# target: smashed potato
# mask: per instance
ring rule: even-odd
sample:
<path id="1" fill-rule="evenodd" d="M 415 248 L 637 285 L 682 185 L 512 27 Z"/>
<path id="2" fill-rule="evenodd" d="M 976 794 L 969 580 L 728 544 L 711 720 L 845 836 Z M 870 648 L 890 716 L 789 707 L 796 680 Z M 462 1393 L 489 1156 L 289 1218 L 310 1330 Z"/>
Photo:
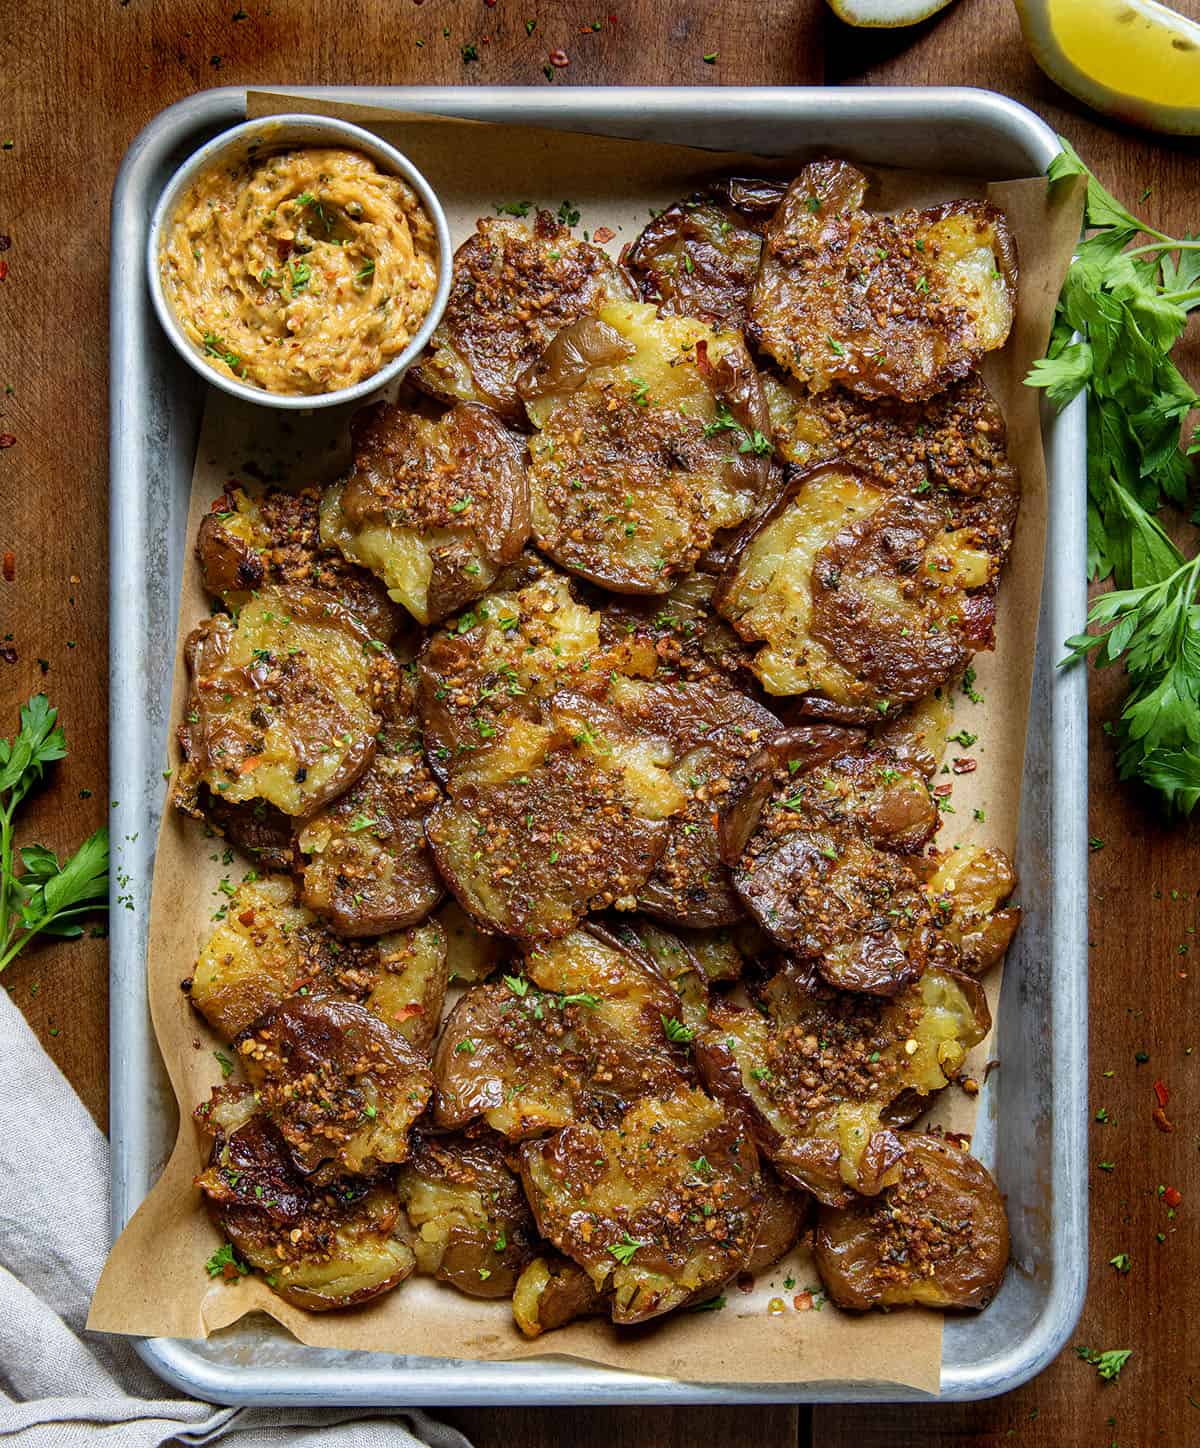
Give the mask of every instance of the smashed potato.
<path id="1" fill-rule="evenodd" d="M 604 1298 L 581 1267 L 557 1254 L 544 1254 L 536 1258 L 524 1269 L 513 1290 L 512 1301 L 514 1319 L 524 1336 L 533 1338 L 583 1316 L 602 1314 L 605 1310 Z"/>
<path id="2" fill-rule="evenodd" d="M 386 650 L 372 650 L 370 633 L 336 602 L 314 589 L 264 589 L 241 609 L 236 622 L 222 613 L 202 623 L 188 638 L 184 653 L 191 678 L 186 719 L 177 732 L 185 760 L 176 779 L 176 805 L 192 813 L 201 812 L 195 798 L 200 784 L 226 803 L 262 800 L 290 817 L 305 817 L 350 787 L 372 762 L 380 716 L 376 709 L 382 695 L 394 689 L 396 664 Z"/>
<path id="3" fill-rule="evenodd" d="M 643 1099 L 631 1107 L 613 1130 L 575 1124 L 546 1139 L 524 1143 L 520 1153 L 522 1179 L 541 1234 L 585 1269 L 597 1291 L 611 1292 L 610 1307 L 614 1323 L 640 1323 L 711 1293 L 744 1265 L 753 1247 L 762 1211 L 762 1188 L 754 1145 L 736 1116 L 696 1089 L 681 1089 L 665 1099 Z"/>
<path id="4" fill-rule="evenodd" d="M 604 304 L 632 297 L 630 282 L 602 250 L 576 239 L 547 212 L 538 211 L 532 231 L 519 221 L 505 217 L 479 219 L 475 232 L 455 251 L 452 286 L 446 310 L 431 339 L 427 353 L 408 375 L 421 389 L 442 400 L 482 402 L 509 421 L 519 420 L 524 414 L 515 386 L 518 375 L 540 355 L 555 334 L 582 316 L 598 311 Z"/>
<path id="5" fill-rule="evenodd" d="M 205 588 L 232 609 L 242 607 L 254 593 L 266 586 L 303 586 L 328 592 L 377 639 L 388 644 L 398 632 L 403 617 L 377 579 L 344 558 L 337 550 L 323 545 L 319 530 L 320 490 L 312 486 L 295 492 L 272 487 L 255 497 L 241 482 L 229 482 L 200 523 L 196 546 Z"/>
<path id="6" fill-rule="evenodd" d="M 643 300 L 654 303 L 662 314 L 697 317 L 718 328 L 744 329 L 747 299 L 758 268 L 764 228 L 785 194 L 785 183 L 761 178 L 728 177 L 653 216 L 629 251 L 625 262 L 640 287 Z"/>
<path id="7" fill-rule="evenodd" d="M 929 963 L 935 944 L 933 912 L 918 876 L 898 854 L 916 854 L 938 828 L 938 814 L 924 776 L 878 743 L 870 748 L 864 736 L 829 726 L 799 726 L 780 735 L 751 762 L 722 824 L 722 840 L 735 888 L 763 930 L 796 959 L 814 961 L 831 985 L 882 995 L 894 995 L 918 977 Z"/>
<path id="8" fill-rule="evenodd" d="M 423 919 L 441 899 L 444 889 L 432 862 L 422 822 L 442 794 L 425 761 L 420 729 L 413 712 L 413 691 L 407 679 L 395 698 L 382 706 L 388 718 L 376 737 L 376 750 L 369 768 L 346 793 L 307 819 L 296 841 L 304 858 L 301 870 L 304 903 L 329 921 L 335 930 L 345 936 L 375 935 L 403 927 Z"/>
<path id="9" fill-rule="evenodd" d="M 1003 906 L 1018 884 L 1012 863 L 1002 851 L 992 847 L 968 845 L 946 854 L 928 879 L 925 887 L 933 902 L 935 924 L 941 935 L 956 947 L 961 968 L 978 975 L 1004 957 L 1021 920 L 1020 907 Z"/>
<path id="10" fill-rule="evenodd" d="M 526 972 L 469 990 L 456 1005 L 444 1028 L 434 1060 L 435 1117 L 440 1127 L 459 1128 L 482 1116 L 490 1127 L 513 1140 L 537 1135 L 581 1119 L 604 1124 L 618 1117 L 628 1103 L 649 1092 L 667 1094 L 688 1079 L 687 1061 L 667 1033 L 679 1003 L 637 944 L 593 927 L 531 952 L 525 963 Z"/>
<path id="11" fill-rule="evenodd" d="M 927 210 L 877 216 L 862 209 L 868 179 L 845 161 L 810 162 L 796 177 L 767 228 L 761 260 L 748 307 L 750 334 L 781 366 L 818 393 L 836 382 L 864 396 L 923 400 L 970 372 L 981 356 L 1006 342 L 1015 312 L 1016 248 L 1002 211 L 986 202 L 959 201 Z"/>
<path id="12" fill-rule="evenodd" d="M 338 1171 L 360 1174 L 382 1164 L 404 1161 L 408 1154 L 408 1132 L 431 1098 L 432 1080 L 427 1062 L 401 1034 L 356 1002 L 295 996 L 282 1001 L 262 1016 L 237 1040 L 237 1050 L 262 1107 L 280 1132 L 298 1169 L 309 1173 L 328 1163 Z"/>
<path id="13" fill-rule="evenodd" d="M 539 724 L 514 717 L 486 753 L 470 760 L 450 782 L 448 798 L 427 817 L 426 830 L 439 870 L 461 905 L 482 926 L 528 943 L 565 934 L 586 912 L 611 906 L 630 908 L 666 846 L 670 818 L 685 803 L 669 772 L 670 752 L 666 742 L 635 732 L 614 708 L 582 695 L 564 691 L 543 702 Z"/>
<path id="14" fill-rule="evenodd" d="M 695 1041 L 695 1059 L 705 1086 L 750 1120 L 758 1145 L 787 1183 L 809 1190 L 819 1201 L 843 1206 L 855 1192 L 871 1196 L 896 1180 L 903 1149 L 892 1127 L 916 1116 L 929 1097 L 960 1072 L 967 1050 L 983 1039 L 991 1022 L 983 990 L 973 978 L 948 969 L 932 969 L 900 996 L 886 1000 L 825 988 L 812 969 L 790 965 L 769 980 L 762 997 L 769 1016 L 715 999 L 710 1009 L 711 1027 Z"/>
<path id="15" fill-rule="evenodd" d="M 922 698 L 962 670 L 975 652 L 992 646 L 995 583 L 1011 537 L 1011 521 L 996 527 L 987 509 L 958 528 L 937 496 L 916 496 L 893 490 L 888 479 L 834 462 L 794 474 L 781 496 L 731 557 L 715 594 L 715 604 L 747 641 L 763 641 L 751 664 L 763 687 L 772 695 L 810 695 L 833 704 L 836 717 L 860 723 L 881 717 L 905 702 Z"/>
<path id="16" fill-rule="evenodd" d="M 518 557 L 530 533 L 529 497 L 521 442 L 484 406 L 460 403 L 435 422 L 412 409 L 381 403 L 357 415 L 352 425 L 354 464 L 346 477 L 327 491 L 321 505 L 321 540 L 384 580 L 389 595 L 422 624 L 433 622 L 464 606 L 488 588 L 502 567 Z"/>
<path id="17" fill-rule="evenodd" d="M 449 1283 L 467 1295 L 483 1298 L 509 1297 L 538 1243 L 531 1214 L 519 1183 L 494 1139 L 457 1136 L 415 1138 L 409 1160 L 400 1168 L 396 1180 L 397 1193 L 413 1231 L 412 1244 L 418 1271 Z"/>
<path id="18" fill-rule="evenodd" d="M 344 1178 L 318 1187 L 298 1172 L 280 1135 L 264 1116 L 254 1113 L 252 1093 L 245 1087 L 218 1088 L 195 1114 L 199 1126 L 214 1137 L 209 1165 L 196 1180 L 220 1228 L 244 1261 L 260 1271 L 269 1287 L 292 1305 L 314 1312 L 357 1306 L 395 1287 L 412 1274 L 415 1264 L 399 1202 L 391 1185 Z"/>
<path id="19" fill-rule="evenodd" d="M 915 1304 L 948 1309 L 981 1309 L 989 1304 L 1001 1284 L 1009 1256 L 1009 1231 L 1003 1200 L 990 1174 L 974 1157 L 939 1136 L 901 1132 L 899 1137 L 904 1150 L 899 1180 L 874 1199 L 856 1201 L 843 1208 L 824 1207 L 819 1211 L 814 1246 L 815 1263 L 829 1296 L 840 1307 L 858 1311 Z"/>
<path id="20" fill-rule="evenodd" d="M 761 384 L 738 333 L 716 333 L 695 318 L 657 316 L 652 305 L 610 304 L 560 333 L 520 384 L 536 432 L 531 442 L 530 489 L 534 533 L 539 547 L 563 568 L 619 593 L 662 594 L 692 569 L 719 532 L 743 522 L 758 506 L 767 484 L 771 445 Z"/>

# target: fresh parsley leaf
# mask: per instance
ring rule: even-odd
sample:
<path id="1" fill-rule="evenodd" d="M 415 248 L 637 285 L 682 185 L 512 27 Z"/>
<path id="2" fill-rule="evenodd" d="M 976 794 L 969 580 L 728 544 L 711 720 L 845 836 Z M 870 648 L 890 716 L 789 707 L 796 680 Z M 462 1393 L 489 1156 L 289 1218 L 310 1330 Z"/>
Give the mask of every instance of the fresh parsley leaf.
<path id="1" fill-rule="evenodd" d="M 647 1244 L 632 1238 L 627 1231 L 623 1236 L 621 1242 L 609 1245 L 608 1252 L 623 1265 L 629 1265 L 638 1250 Z"/>
<path id="2" fill-rule="evenodd" d="M 211 1278 L 221 1277 L 228 1281 L 233 1281 L 240 1277 L 248 1275 L 250 1268 L 238 1258 L 231 1243 L 227 1242 L 211 1255 L 204 1267 Z"/>
<path id="3" fill-rule="evenodd" d="M 1132 1350 L 1125 1349 L 1096 1351 L 1082 1345 L 1075 1348 L 1077 1355 L 1084 1361 L 1096 1367 L 1099 1376 L 1106 1381 L 1115 1381 L 1132 1354 Z"/>
<path id="4" fill-rule="evenodd" d="M 659 1017 L 668 1040 L 674 1043 L 686 1044 L 692 1041 L 694 1034 L 693 1030 L 676 1018 L 663 1015 Z"/>
<path id="5" fill-rule="evenodd" d="M 109 851 L 107 828 L 101 827 L 81 845 L 74 855 L 61 862 L 53 851 L 40 844 L 14 846 L 14 819 L 19 806 L 44 779 L 46 765 L 66 757 L 66 740 L 55 710 L 43 694 L 32 696 L 19 713 L 20 727 L 15 739 L 0 739 L 0 972 L 37 933 L 72 939 L 82 935 L 81 917 L 107 908 Z"/>
<path id="6" fill-rule="evenodd" d="M 1174 239 L 1140 221 L 1101 185 L 1066 141 L 1048 171 L 1052 181 L 1074 175 L 1087 177 L 1086 221 L 1092 232 L 1079 246 L 1062 289 L 1047 357 L 1035 363 L 1026 383 L 1043 388 L 1054 405 L 1062 408 L 1082 391 L 1088 394 L 1088 570 L 1095 580 L 1112 576 L 1118 590 L 1097 599 L 1089 615 L 1090 632 L 1067 641 L 1068 662 L 1091 657 L 1099 667 L 1121 660 L 1129 678 L 1129 690 L 1116 731 L 1120 776 L 1139 780 L 1158 794 L 1170 812 L 1190 813 L 1200 801 L 1200 622 L 1197 561 L 1184 558 L 1156 517 L 1162 506 L 1189 503 L 1193 443 L 1186 454 L 1181 447 L 1181 427 L 1200 398 L 1170 359 L 1194 307 L 1200 306 L 1200 241 L 1190 234 Z"/>

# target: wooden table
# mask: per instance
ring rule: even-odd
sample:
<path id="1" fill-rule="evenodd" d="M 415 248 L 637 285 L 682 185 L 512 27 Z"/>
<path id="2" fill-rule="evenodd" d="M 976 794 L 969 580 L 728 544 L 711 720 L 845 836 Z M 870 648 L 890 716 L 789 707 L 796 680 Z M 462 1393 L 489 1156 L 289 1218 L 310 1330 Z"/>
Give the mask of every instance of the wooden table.
<path id="1" fill-rule="evenodd" d="M 965 84 L 995 88 L 1030 104 L 1071 140 L 1118 195 L 1172 235 L 1200 225 L 1197 147 L 1127 132 L 1080 109 L 1042 77 L 1027 54 L 1007 0 L 961 0 L 946 16 L 910 31 L 873 34 L 841 28 L 816 0 L 610 0 L 591 9 L 568 0 L 313 0 L 103 0 L 10 8 L 0 41 L 5 94 L 0 113 L 0 233 L 12 235 L 0 297 L 0 430 L 17 438 L 0 456 L 0 552 L 13 551 L 16 577 L 0 583 L 0 734 L 11 731 L 19 701 L 43 687 L 61 708 L 72 754 L 24 818 L 23 834 L 63 850 L 106 818 L 107 255 L 109 194 L 120 158 L 137 130 L 164 106 L 205 86 L 254 83 Z M 1122 683 L 1116 674 L 1092 680 L 1092 1101 L 1109 1119 L 1093 1126 L 1090 1294 L 1076 1342 L 1134 1351 L 1118 1385 L 1106 1385 L 1070 1349 L 1034 1383 L 1002 1400 L 959 1407 L 602 1411 L 475 1410 L 451 1414 L 482 1444 L 625 1444 L 668 1448 L 695 1440 L 770 1448 L 1018 1443 L 1133 1448 L 1200 1443 L 1200 1352 L 1192 1309 L 1200 1273 L 1200 1235 L 1188 1227 L 1200 1201 L 1196 995 L 1197 827 L 1165 829 L 1137 795 L 1117 785 L 1101 722 L 1115 711 Z M 106 1103 L 106 954 L 101 940 L 29 950 L 4 983 L 99 1121 Z M 1170 1085 L 1174 1134 L 1161 1134 L 1151 1123 L 1156 1078 Z M 1185 1200 L 1171 1222 L 1158 1186 L 1176 1186 Z M 571 61 L 547 82 L 542 71 L 557 48 Z M 1128 1277 L 1107 1264 L 1121 1251 L 1133 1258 Z M 1195 328 L 1187 368 L 1200 370 Z"/>

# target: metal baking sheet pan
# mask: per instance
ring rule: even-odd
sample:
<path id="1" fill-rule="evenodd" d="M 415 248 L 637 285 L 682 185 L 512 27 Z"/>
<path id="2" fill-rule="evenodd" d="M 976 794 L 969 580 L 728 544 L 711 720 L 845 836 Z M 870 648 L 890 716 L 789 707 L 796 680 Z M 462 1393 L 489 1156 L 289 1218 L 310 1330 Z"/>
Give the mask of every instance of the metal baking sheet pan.
<path id="1" fill-rule="evenodd" d="M 1068 1340 L 1082 1306 L 1086 1279 L 1086 682 L 1084 670 L 1057 671 L 1062 639 L 1082 629 L 1086 613 L 1085 416 L 1082 398 L 1061 416 L 1043 416 L 1049 486 L 1047 565 L 1039 623 L 1017 855 L 1025 920 L 1007 960 L 995 1049 L 1005 1064 L 985 1085 L 974 1146 L 1007 1195 L 1014 1263 L 995 1302 L 981 1315 L 946 1321 L 940 1395 L 947 1400 L 982 1398 L 1012 1389 L 1041 1370 Z M 163 770 L 189 492 L 205 385 L 176 355 L 152 313 L 143 262 L 152 205 L 173 169 L 207 138 L 245 118 L 246 91 L 225 88 L 202 92 L 163 111 L 134 139 L 117 178 L 112 209 L 111 320 L 111 822 L 114 857 L 111 938 L 111 1038 L 112 1230 L 117 1235 L 162 1169 L 176 1132 L 176 1109 L 154 1044 L 146 1001 L 146 939 L 155 841 L 166 792 Z M 1052 130 L 1024 107 L 989 91 L 944 88 L 610 88 L 346 88 L 288 91 L 328 99 L 493 120 L 764 153 L 831 151 L 866 162 L 1007 179 L 1042 173 L 1059 146 Z M 253 1319 L 204 1343 L 160 1339 L 138 1342 L 141 1355 L 165 1380 L 193 1396 L 231 1404 L 386 1405 L 895 1401 L 925 1396 L 878 1382 L 688 1385 L 560 1359 L 482 1363 L 305 1348 L 272 1325 Z"/>

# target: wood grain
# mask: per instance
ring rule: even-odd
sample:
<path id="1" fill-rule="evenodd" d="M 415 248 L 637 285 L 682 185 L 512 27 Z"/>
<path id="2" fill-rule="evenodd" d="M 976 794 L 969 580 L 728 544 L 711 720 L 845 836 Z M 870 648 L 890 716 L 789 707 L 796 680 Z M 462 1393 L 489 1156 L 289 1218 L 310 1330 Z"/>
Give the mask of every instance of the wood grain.
<path id="1" fill-rule="evenodd" d="M 13 238 L 0 291 L 0 430 L 18 440 L 0 453 L 0 551 L 13 550 L 17 575 L 0 589 L 0 733 L 10 732 L 19 701 L 43 686 L 62 710 L 72 754 L 23 818 L 23 836 L 67 848 L 106 818 L 107 218 L 112 179 L 130 139 L 163 106 L 208 85 L 309 83 L 736 84 L 969 84 L 1001 90 L 1029 104 L 1071 140 L 1118 193 L 1164 230 L 1200 228 L 1200 147 L 1124 130 L 1084 111 L 1044 79 L 1024 50 L 1008 0 L 966 0 L 914 31 L 872 34 L 842 28 L 813 0 L 607 0 L 590 11 L 575 0 L 364 0 L 353 7 L 334 0 L 132 0 L 13 5 L 0 32 L 0 72 L 5 78 L 0 159 L 0 233 Z M 459 1411 L 451 1416 L 484 1447 L 542 1448 L 560 1441 L 669 1448 L 696 1441 L 829 1448 L 1019 1442 L 1032 1448 L 1079 1444 L 1135 1448 L 1200 1443 L 1200 1357 L 1190 1304 L 1200 1272 L 1200 1236 L 1188 1223 L 1200 1200 L 1195 999 L 1198 827 L 1165 829 L 1137 795 L 1117 785 L 1101 722 L 1119 707 L 1120 675 L 1092 679 L 1091 834 L 1104 845 L 1092 857 L 1091 1090 L 1111 1121 L 1093 1125 L 1091 1285 L 1078 1343 L 1134 1349 L 1119 1384 L 1107 1385 L 1069 1349 L 1036 1383 L 993 1403 L 912 1409 Z M 104 1117 L 107 1069 L 105 952 L 102 940 L 29 950 L 4 982 L 98 1120 Z M 1157 1132 L 1150 1119 L 1155 1078 L 1170 1086 L 1173 1134 Z M 1173 1184 L 1185 1199 L 1173 1222 L 1155 1188 Z M 1183 356 L 1193 378 L 1200 374 L 1196 328 Z M 1121 1251 L 1133 1258 L 1128 1278 L 1107 1264 Z M 542 73 L 559 48 L 571 63 Z"/>

